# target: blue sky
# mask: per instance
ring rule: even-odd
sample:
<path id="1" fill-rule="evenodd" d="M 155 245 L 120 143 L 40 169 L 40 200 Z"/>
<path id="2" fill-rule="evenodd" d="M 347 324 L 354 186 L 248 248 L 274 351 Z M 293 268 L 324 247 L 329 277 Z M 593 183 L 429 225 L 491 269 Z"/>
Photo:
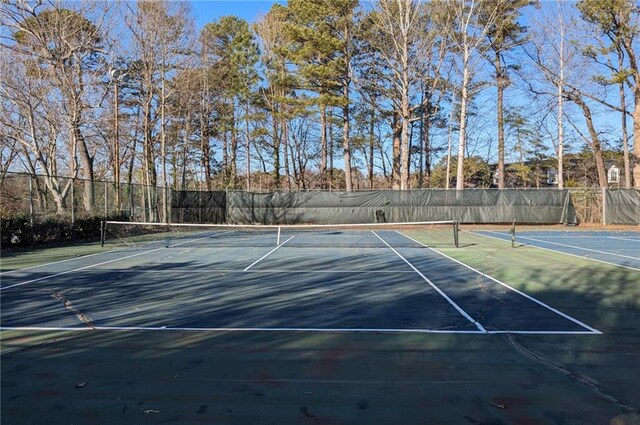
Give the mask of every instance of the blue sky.
<path id="1" fill-rule="evenodd" d="M 214 20 L 222 16 L 233 15 L 237 16 L 250 22 L 254 22 L 258 17 L 267 13 L 275 1 L 267 0 L 192 0 L 191 4 L 195 15 L 198 28 L 202 28 L 205 24 Z M 279 2 L 285 3 L 283 0 Z"/>

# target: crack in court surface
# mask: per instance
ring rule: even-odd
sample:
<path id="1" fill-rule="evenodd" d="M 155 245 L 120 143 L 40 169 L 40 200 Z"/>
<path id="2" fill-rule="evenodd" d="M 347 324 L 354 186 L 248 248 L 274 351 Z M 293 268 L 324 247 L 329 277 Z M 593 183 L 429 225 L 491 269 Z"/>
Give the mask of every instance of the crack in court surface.
<path id="1" fill-rule="evenodd" d="M 61 302 L 65 309 L 69 310 L 71 312 L 85 325 L 90 328 L 95 328 L 95 324 L 89 316 L 75 308 L 71 302 L 66 298 L 62 292 L 54 290 L 50 292 L 51 297 L 60 302 Z"/>
<path id="2" fill-rule="evenodd" d="M 524 346 L 521 342 L 517 341 L 516 336 L 512 334 L 504 334 L 503 338 L 515 351 L 524 356 L 539 362 L 550 369 L 555 371 L 589 388 L 597 393 L 604 399 L 615 404 L 621 408 L 635 414 L 640 414 L 640 409 L 623 403 L 621 399 L 607 392 L 606 388 L 593 378 L 571 369 L 561 364 L 550 359 L 541 353 Z"/>

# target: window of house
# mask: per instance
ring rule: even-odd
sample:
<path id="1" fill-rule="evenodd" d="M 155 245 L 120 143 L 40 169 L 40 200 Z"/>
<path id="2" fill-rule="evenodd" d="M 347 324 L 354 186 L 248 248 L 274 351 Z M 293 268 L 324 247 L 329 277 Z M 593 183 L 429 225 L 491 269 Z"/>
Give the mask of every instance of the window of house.
<path id="1" fill-rule="evenodd" d="M 618 183 L 619 181 L 619 171 L 618 167 L 614 165 L 615 166 L 610 167 L 608 171 L 608 183 Z"/>
<path id="2" fill-rule="evenodd" d="M 549 169 L 548 171 L 547 169 L 547 184 L 558 184 L 558 175 L 557 170 L 553 169 Z"/>

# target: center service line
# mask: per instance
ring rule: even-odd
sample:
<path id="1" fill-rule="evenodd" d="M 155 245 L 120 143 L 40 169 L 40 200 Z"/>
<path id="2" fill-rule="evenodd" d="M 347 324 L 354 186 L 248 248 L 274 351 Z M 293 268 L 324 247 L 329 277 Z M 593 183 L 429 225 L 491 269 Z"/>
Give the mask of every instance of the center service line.
<path id="1" fill-rule="evenodd" d="M 247 271 L 256 264 L 258 263 L 271 254 L 295 237 L 296 236 L 291 237 L 280 244 L 263 256 L 247 267 L 242 271 Z"/>
<path id="2" fill-rule="evenodd" d="M 479 322 L 475 320 L 465 311 L 430 280 L 412 264 L 396 250 L 383 239 L 374 231 L 370 231 L 379 239 L 390 249 L 405 262 L 424 280 L 444 298 L 462 315 L 469 321 L 475 325 L 482 333 L 487 333 L 487 331 Z"/>

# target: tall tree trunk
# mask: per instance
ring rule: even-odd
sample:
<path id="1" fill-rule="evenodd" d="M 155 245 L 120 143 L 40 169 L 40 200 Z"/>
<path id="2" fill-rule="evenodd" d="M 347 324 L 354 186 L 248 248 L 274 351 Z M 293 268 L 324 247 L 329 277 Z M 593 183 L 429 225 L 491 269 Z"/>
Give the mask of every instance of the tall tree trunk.
<path id="1" fill-rule="evenodd" d="M 120 153 L 119 130 L 119 87 L 118 80 L 115 78 L 114 85 L 114 129 L 113 152 L 112 164 L 113 170 L 113 175 L 115 187 L 115 203 L 117 212 L 121 210 L 120 191 Z"/>
<path id="2" fill-rule="evenodd" d="M 430 137 L 430 118 L 431 114 L 428 112 L 424 118 L 423 116 L 423 146 L 425 171 L 424 176 L 425 177 L 423 183 L 421 187 L 429 188 L 431 181 L 431 160 Z M 429 106 L 426 111 L 431 111 L 431 110 L 429 101 L 427 104 Z"/>
<path id="3" fill-rule="evenodd" d="M 167 163 L 166 159 L 167 155 L 166 144 L 166 119 L 165 108 L 166 102 L 165 79 L 165 65 L 163 62 L 162 67 L 161 87 L 160 106 L 160 132 L 162 179 L 162 201 L 162 221 L 167 224 L 168 220 L 168 209 L 167 188 L 168 184 L 167 175 Z"/>
<path id="4" fill-rule="evenodd" d="M 332 125 L 333 121 L 333 116 L 331 108 L 329 111 L 328 128 L 328 140 L 329 162 L 329 189 L 333 189 L 334 179 L 334 150 L 333 129 Z"/>
<path id="5" fill-rule="evenodd" d="M 235 119 L 235 112 L 232 118 L 231 133 L 231 144 L 230 161 L 231 183 L 232 187 L 235 188 L 237 187 L 237 150 L 238 146 L 237 131 Z"/>
<path id="6" fill-rule="evenodd" d="M 623 37 L 621 41 L 629 59 L 628 61 L 634 83 L 633 91 L 634 95 L 634 110 L 632 114 L 633 120 L 633 163 L 633 183 L 634 187 L 640 189 L 640 71 L 637 53 L 630 39 Z"/>
<path id="7" fill-rule="evenodd" d="M 457 166 L 456 183 L 456 190 L 462 190 L 464 187 L 463 172 L 466 143 L 467 106 L 468 96 L 469 73 L 468 64 L 468 52 L 464 51 L 464 55 L 463 76 L 461 90 L 461 107 L 460 111 L 459 136 Z"/>
<path id="8" fill-rule="evenodd" d="M 451 167 L 452 147 L 453 123 L 455 107 L 455 91 L 454 91 L 451 103 L 451 108 L 449 120 L 448 136 L 447 151 L 446 168 L 445 183 L 445 189 L 449 190 L 450 186 Z"/>
<path id="9" fill-rule="evenodd" d="M 558 113 L 557 117 L 558 133 L 557 160 L 558 165 L 557 170 L 558 189 L 563 191 L 564 187 L 564 127 L 563 122 L 564 90 L 564 79 L 565 57 L 565 33 L 564 18 L 562 13 L 559 13 L 560 44 L 559 49 L 559 70 L 558 93 Z"/>
<path id="10" fill-rule="evenodd" d="M 351 57 L 349 49 L 351 40 L 350 28 L 351 22 L 345 20 L 344 33 L 344 74 L 342 82 L 343 87 L 343 99 L 344 103 L 343 110 L 343 139 L 344 159 L 345 173 L 346 191 L 348 192 L 352 191 L 352 172 L 351 159 L 350 134 L 350 116 L 349 112 L 350 104 L 350 89 L 351 77 L 350 73 Z"/>
<path id="11" fill-rule="evenodd" d="M 328 153 L 327 146 L 327 130 L 326 109 L 326 105 L 321 105 L 320 109 L 321 129 L 321 153 L 320 176 L 320 187 L 325 190 L 326 186 L 325 179 L 326 179 L 327 157 Z"/>
<path id="12" fill-rule="evenodd" d="M 557 169 L 558 189 L 560 190 L 564 189 L 564 169 L 563 165 L 564 143 L 563 109 L 564 100 L 562 77 L 558 87 L 558 112 L 557 116 L 558 134 L 557 159 Z M 563 75 L 562 67 L 561 69 L 561 76 Z"/>
<path id="13" fill-rule="evenodd" d="M 343 143 L 344 159 L 345 175 L 346 191 L 348 192 L 352 191 L 352 180 L 351 157 L 351 153 L 349 133 L 350 129 L 349 114 L 349 90 L 348 83 L 344 85 L 344 90 L 343 94 L 346 100 L 346 104 L 343 108 Z"/>
<path id="14" fill-rule="evenodd" d="M 201 111 L 200 124 L 200 148 L 202 156 L 202 166 L 204 170 L 204 175 L 206 182 L 206 187 L 208 191 L 212 190 L 211 167 L 211 153 L 209 139 L 210 135 L 209 128 L 209 121 L 208 112 L 206 109 Z M 185 135 L 185 145 L 188 141 L 188 132 Z"/>
<path id="15" fill-rule="evenodd" d="M 592 120 L 592 115 L 589 107 L 577 93 L 573 92 L 568 94 L 569 100 L 570 100 L 580 107 L 583 113 L 590 136 L 591 140 L 591 147 L 593 151 L 595 159 L 598 178 L 600 188 L 606 188 L 608 185 L 604 161 L 600 142 Z"/>
<path id="16" fill-rule="evenodd" d="M 287 189 L 291 191 L 291 175 L 289 157 L 289 142 L 288 144 L 289 136 L 289 130 L 287 118 L 283 118 L 282 121 L 283 150 L 284 165 Z"/>
<path id="17" fill-rule="evenodd" d="M 182 155 L 183 159 L 182 163 L 181 182 L 181 188 L 182 190 L 186 190 L 188 186 L 187 185 L 187 174 L 188 152 L 188 145 L 185 143 L 183 146 L 183 150 Z"/>
<path id="18" fill-rule="evenodd" d="M 82 166 L 84 182 L 84 196 L 83 203 L 86 212 L 93 212 L 95 200 L 94 191 L 94 183 L 93 160 L 90 154 L 85 140 L 79 127 L 79 123 L 74 118 L 72 128 L 73 137 L 77 146 Z"/>
<path id="19" fill-rule="evenodd" d="M 634 123 L 633 140 L 633 155 L 634 159 L 633 172 L 634 187 L 640 190 L 640 84 L 636 82 L 635 104 L 633 114 L 632 114 Z"/>
<path id="20" fill-rule="evenodd" d="M 251 154 L 250 150 L 251 142 L 249 120 L 249 103 L 246 104 L 245 115 L 246 139 L 246 144 L 245 148 L 246 154 L 246 187 L 247 191 L 250 191 L 252 186 L 251 177 Z"/>
<path id="21" fill-rule="evenodd" d="M 395 191 L 401 189 L 401 148 L 402 128 L 402 124 L 400 121 L 400 115 L 397 110 L 393 112 L 392 129 L 393 133 L 392 156 L 392 187 Z"/>
<path id="22" fill-rule="evenodd" d="M 400 149 L 401 153 L 400 178 L 400 189 L 405 190 L 409 188 L 408 184 L 409 180 L 409 163 L 410 147 L 409 126 L 411 114 L 409 107 L 409 100 L 408 95 L 405 91 L 402 95 L 402 108 L 401 131 L 401 145 Z"/>
<path id="23" fill-rule="evenodd" d="M 506 86 L 505 84 L 506 76 L 502 74 L 505 72 L 502 67 L 500 53 L 496 52 L 495 64 L 496 68 L 497 92 L 497 115 L 498 149 L 498 189 L 504 189 L 504 151 L 505 147 L 504 126 L 504 91 Z"/>
<path id="24" fill-rule="evenodd" d="M 223 157 L 222 161 L 223 169 L 223 179 L 225 186 L 228 186 L 230 181 L 230 176 L 229 153 L 229 145 L 228 141 L 229 133 L 225 128 L 222 132 L 222 153 Z"/>
<path id="25" fill-rule="evenodd" d="M 278 113 L 275 106 L 272 106 L 271 110 L 273 131 L 273 163 L 274 167 L 273 176 L 273 182 L 275 189 L 280 189 L 280 170 L 281 166 L 280 159 L 281 135 L 278 126 L 279 120 L 277 117 Z M 275 105 L 275 102 L 272 102 L 272 105 Z"/>
<path id="26" fill-rule="evenodd" d="M 375 135 L 375 113 L 372 104 L 369 126 L 369 149 L 368 171 L 369 189 L 373 189 L 374 183 L 374 157 Z"/>
<path id="27" fill-rule="evenodd" d="M 631 188 L 631 172 L 629 158 L 629 150 L 627 126 L 627 112 L 624 82 L 621 82 L 619 86 L 620 98 L 620 105 L 622 110 L 621 119 L 622 140 L 623 148 L 624 178 L 625 176 L 624 187 L 627 189 Z M 620 70 L 624 69 L 624 56 L 621 50 L 618 49 L 618 67 Z"/>

